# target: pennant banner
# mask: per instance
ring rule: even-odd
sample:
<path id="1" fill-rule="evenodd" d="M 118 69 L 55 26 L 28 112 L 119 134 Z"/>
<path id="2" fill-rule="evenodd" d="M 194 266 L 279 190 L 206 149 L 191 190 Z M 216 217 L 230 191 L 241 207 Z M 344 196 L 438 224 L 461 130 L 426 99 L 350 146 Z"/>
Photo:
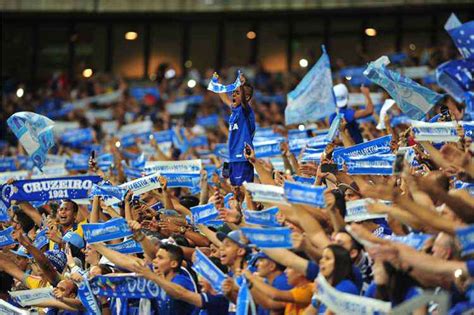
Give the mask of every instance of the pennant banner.
<path id="1" fill-rule="evenodd" d="M 333 84 L 329 58 L 323 45 L 322 47 L 323 53 L 319 60 L 313 67 L 304 77 L 294 90 L 287 94 L 287 106 L 285 110 L 285 124 L 288 125 L 312 121 L 316 121 L 326 117 L 335 112 L 336 107 L 333 91 Z"/>
<path id="2" fill-rule="evenodd" d="M 194 224 L 204 224 L 210 221 L 215 220 L 218 218 L 219 214 L 214 204 L 215 203 L 209 203 L 209 204 L 192 207 L 189 209 L 191 210 Z"/>
<path id="3" fill-rule="evenodd" d="M 108 221 L 104 223 L 91 223 L 83 224 L 82 228 L 84 232 L 84 238 L 89 244 L 108 241 L 121 238 L 127 237 L 133 235 L 125 219 L 121 218 L 116 218 Z"/>
<path id="4" fill-rule="evenodd" d="M 357 222 L 381 218 L 386 218 L 386 215 L 382 214 L 373 214 L 368 212 L 367 208 L 368 202 L 376 202 L 371 199 L 363 199 L 352 201 L 346 202 L 346 214 L 345 219 L 344 217 L 345 222 Z M 391 204 L 388 201 L 378 200 L 378 202 L 382 202 L 386 204 Z"/>
<path id="5" fill-rule="evenodd" d="M 395 71 L 390 70 L 385 67 L 389 62 L 387 57 L 383 56 L 374 62 L 370 62 L 364 73 L 371 81 L 384 88 L 396 102 L 401 111 L 414 120 L 419 120 L 423 118 L 427 112 L 431 110 L 434 106 L 443 96 L 419 84 Z"/>
<path id="6" fill-rule="evenodd" d="M 7 119 L 7 124 L 18 139 L 21 144 L 25 149 L 35 165 L 41 170 L 46 161 L 46 157 L 48 150 L 54 146 L 54 136 L 53 132 L 54 122 L 48 118 L 31 112 L 19 112 L 14 114 Z"/>
<path id="7" fill-rule="evenodd" d="M 317 186 L 309 185 L 301 183 L 285 181 L 284 188 L 285 196 L 289 202 L 294 203 L 301 204 L 305 204 L 321 208 L 325 207 L 324 192 L 328 187 L 322 186 Z"/>
<path id="8" fill-rule="evenodd" d="M 0 232 L 0 248 L 11 245 L 16 244 L 16 243 L 11 234 L 14 230 L 12 226 L 8 227 L 8 228 L 1 231 Z"/>
<path id="9" fill-rule="evenodd" d="M 391 308 L 391 303 L 382 301 L 375 299 L 359 296 L 338 291 L 330 285 L 320 272 L 316 280 L 317 286 L 317 293 L 313 296 L 328 308 L 327 309 L 336 314 L 345 314 L 372 315 L 378 313 L 385 314 L 390 312 Z"/>
<path id="10" fill-rule="evenodd" d="M 260 248 L 292 248 L 291 229 L 286 227 L 276 228 L 254 228 L 242 227 L 241 229 L 242 231 L 252 244 Z"/>
<path id="11" fill-rule="evenodd" d="M 474 253 L 474 225 L 470 225 L 470 226 L 456 230 L 456 235 L 461 245 L 462 251 L 462 256 L 470 255 L 470 254 Z"/>
<path id="12" fill-rule="evenodd" d="M 52 299 L 54 300 L 55 298 L 53 294 L 53 290 L 52 286 L 47 288 L 42 288 L 29 290 L 9 291 L 10 296 L 19 304 L 24 307 L 29 306 L 33 306 Z"/>
<path id="13" fill-rule="evenodd" d="M 272 185 L 268 185 L 253 183 L 249 183 L 245 182 L 244 185 L 247 191 L 251 192 L 253 201 L 287 204 L 285 200 L 283 187 Z"/>
<path id="14" fill-rule="evenodd" d="M 281 227 L 281 225 L 276 218 L 276 214 L 277 214 L 279 210 L 276 206 L 268 209 L 260 211 L 245 210 L 244 213 L 245 222 L 248 224 L 252 224 L 259 225 L 266 227 Z"/>
<path id="15" fill-rule="evenodd" d="M 200 275 L 209 282 L 214 289 L 219 293 L 222 293 L 222 283 L 227 277 L 220 269 L 216 267 L 212 261 L 197 248 L 195 252 L 195 257 L 192 268 Z"/>
<path id="16" fill-rule="evenodd" d="M 128 240 L 118 244 L 115 244 L 107 245 L 107 248 L 114 250 L 123 254 L 132 254 L 143 253 L 143 249 L 140 243 L 132 239 Z"/>

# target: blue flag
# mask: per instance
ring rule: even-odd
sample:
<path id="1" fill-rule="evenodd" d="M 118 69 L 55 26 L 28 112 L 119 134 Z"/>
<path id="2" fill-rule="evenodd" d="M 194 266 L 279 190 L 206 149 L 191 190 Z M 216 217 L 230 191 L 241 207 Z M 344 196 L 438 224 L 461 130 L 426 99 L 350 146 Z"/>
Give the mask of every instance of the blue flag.
<path id="1" fill-rule="evenodd" d="M 8 118 L 7 123 L 10 128 L 33 161 L 34 165 L 38 167 L 41 171 L 45 163 L 48 150 L 54 146 L 54 136 L 53 132 L 54 122 L 46 117 L 30 112 L 18 112 Z"/>
<path id="2" fill-rule="evenodd" d="M 386 66 L 389 62 L 387 57 L 383 56 L 374 62 L 370 62 L 364 73 L 371 81 L 384 88 L 396 102 L 403 113 L 415 120 L 419 120 L 423 118 L 443 96 L 419 84 L 395 71 L 387 69 Z"/>
<path id="3" fill-rule="evenodd" d="M 11 234 L 13 231 L 13 227 L 8 227 L 8 228 L 1 231 L 0 232 L 0 248 L 2 248 L 6 246 L 12 245 L 16 243 Z"/>
<path id="4" fill-rule="evenodd" d="M 462 24 L 461 23 L 454 13 L 452 13 L 445 25 L 445 30 L 448 32 L 463 58 L 467 60 L 474 60 L 474 21 L 472 21 Z"/>
<path id="5" fill-rule="evenodd" d="M 218 83 L 218 77 L 214 76 L 213 77 L 209 83 L 207 89 L 213 92 L 218 93 L 228 93 L 233 91 L 240 87 L 241 83 L 240 78 L 241 73 L 239 69 L 235 82 L 229 85 L 225 85 Z"/>
<path id="6" fill-rule="evenodd" d="M 214 289 L 219 293 L 223 292 L 222 291 L 222 282 L 226 279 L 226 275 L 218 268 L 214 264 L 211 260 L 198 249 L 196 249 L 195 254 L 195 259 L 192 268 L 200 275 L 209 282 Z"/>
<path id="7" fill-rule="evenodd" d="M 83 224 L 82 226 L 84 233 L 84 238 L 87 242 L 91 244 L 93 243 L 104 242 L 116 239 L 127 237 L 133 234 L 124 218 L 116 218 L 108 221 L 104 223 L 93 223 Z"/>
<path id="8" fill-rule="evenodd" d="M 323 53 L 319 60 L 305 76 L 294 90 L 287 95 L 287 106 L 285 110 L 285 124 L 288 125 L 307 122 L 314 121 L 324 118 L 335 112 L 335 98 L 333 92 L 333 84 L 329 58 L 323 45 L 322 47 Z"/>
<path id="9" fill-rule="evenodd" d="M 437 67 L 436 72 L 436 78 L 438 85 L 444 89 L 451 96 L 458 102 L 463 102 L 466 92 L 474 90 L 474 82 L 473 78 L 474 74 L 474 60 L 471 61 L 467 60 L 456 60 L 452 61 L 448 61 Z"/>
<path id="10" fill-rule="evenodd" d="M 256 228 L 242 227 L 241 229 L 244 234 L 249 240 L 253 244 L 260 248 L 292 248 L 291 229 L 286 227 L 270 228 Z"/>
<path id="11" fill-rule="evenodd" d="M 196 206 L 191 208 L 194 224 L 204 224 L 210 221 L 213 221 L 217 219 L 219 214 L 214 204 L 212 203 L 208 203 L 210 204 Z"/>

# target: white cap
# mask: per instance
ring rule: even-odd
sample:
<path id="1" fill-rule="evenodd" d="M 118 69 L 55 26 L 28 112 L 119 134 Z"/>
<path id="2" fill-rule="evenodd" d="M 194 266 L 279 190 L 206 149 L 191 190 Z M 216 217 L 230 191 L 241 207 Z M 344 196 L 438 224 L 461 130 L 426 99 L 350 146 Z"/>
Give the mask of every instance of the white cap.
<path id="1" fill-rule="evenodd" d="M 341 108 L 346 106 L 348 102 L 348 90 L 346 86 L 343 84 L 341 83 L 334 86 L 333 89 L 336 100 L 336 104 L 338 108 Z"/>

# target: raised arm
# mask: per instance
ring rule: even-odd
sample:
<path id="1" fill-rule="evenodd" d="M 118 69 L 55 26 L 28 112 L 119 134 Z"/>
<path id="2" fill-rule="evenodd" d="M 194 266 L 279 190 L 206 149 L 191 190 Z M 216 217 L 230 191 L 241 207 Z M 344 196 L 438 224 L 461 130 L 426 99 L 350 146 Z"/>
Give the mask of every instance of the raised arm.
<path id="1" fill-rule="evenodd" d="M 245 277 L 247 278 L 254 288 L 260 291 L 265 293 L 271 300 L 274 300 L 289 303 L 294 303 L 295 301 L 293 296 L 290 290 L 281 290 L 277 289 L 270 285 L 264 282 L 262 278 L 255 276 L 247 270 L 244 273 Z"/>
<path id="2" fill-rule="evenodd" d="M 123 254 L 108 248 L 102 243 L 89 244 L 89 245 L 102 255 L 106 257 L 109 261 L 116 265 L 120 267 L 128 270 L 132 270 L 133 266 L 134 266 L 135 262 L 141 262 L 141 259 L 133 256 Z"/>
<path id="3" fill-rule="evenodd" d="M 286 249 L 263 249 L 263 252 L 268 255 L 271 259 L 280 264 L 293 269 L 301 273 L 306 274 L 308 266 L 308 260 L 305 259 Z"/>
<path id="4" fill-rule="evenodd" d="M 33 207 L 29 202 L 25 201 L 21 201 L 17 203 L 19 204 L 18 205 L 23 212 L 33 220 L 35 224 L 39 227 L 41 227 L 42 219 L 41 215 L 39 213 L 36 208 Z"/>
<path id="5" fill-rule="evenodd" d="M 362 118 L 372 115 L 374 107 L 370 94 L 370 92 L 369 88 L 362 86 L 361 91 L 365 97 L 366 105 L 364 109 L 360 109 L 356 111 L 355 112 L 354 117 L 355 119 Z"/>

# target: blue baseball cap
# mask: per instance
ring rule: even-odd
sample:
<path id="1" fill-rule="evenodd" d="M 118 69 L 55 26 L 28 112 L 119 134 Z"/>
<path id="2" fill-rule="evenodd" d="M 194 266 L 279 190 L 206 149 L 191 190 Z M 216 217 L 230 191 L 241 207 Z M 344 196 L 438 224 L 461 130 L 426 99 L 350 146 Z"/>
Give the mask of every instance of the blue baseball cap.
<path id="1" fill-rule="evenodd" d="M 235 231 L 230 231 L 230 232 L 226 234 L 222 232 L 218 232 L 216 235 L 216 236 L 221 242 L 226 238 L 227 238 L 236 243 L 239 247 L 246 248 L 248 247 L 247 244 L 243 243 L 242 240 L 243 233 L 239 230 L 233 230 Z"/>
<path id="2" fill-rule="evenodd" d="M 76 247 L 80 249 L 84 248 L 85 247 L 85 243 L 82 237 L 78 234 L 74 232 L 68 231 L 63 237 L 63 241 L 67 243 L 71 244 Z"/>

